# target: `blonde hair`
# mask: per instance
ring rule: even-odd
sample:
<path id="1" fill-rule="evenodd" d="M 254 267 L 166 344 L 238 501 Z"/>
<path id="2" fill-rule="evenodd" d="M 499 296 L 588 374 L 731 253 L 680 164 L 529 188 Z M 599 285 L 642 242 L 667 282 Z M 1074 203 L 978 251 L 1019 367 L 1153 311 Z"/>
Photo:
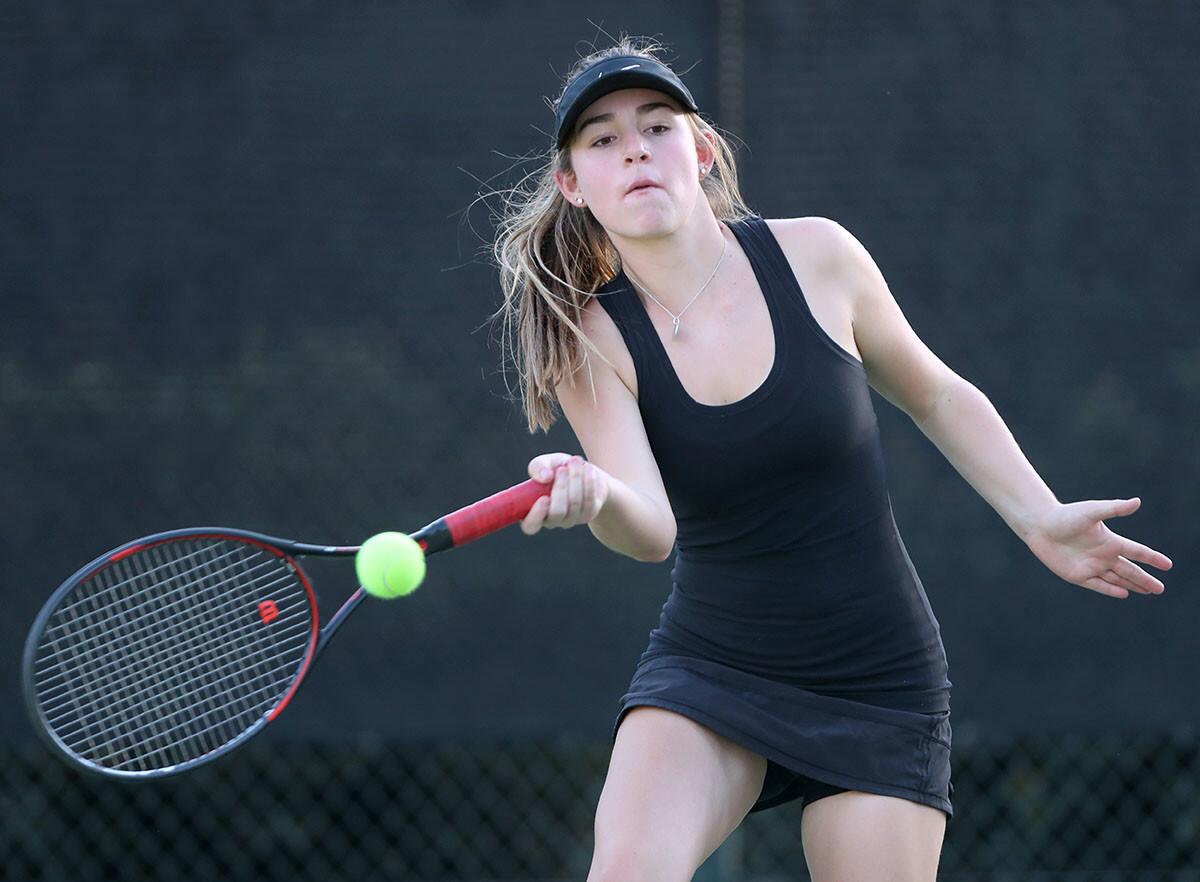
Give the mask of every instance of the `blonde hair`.
<path id="1" fill-rule="evenodd" d="M 501 359 L 506 368 L 510 360 L 517 375 L 517 386 L 530 433 L 548 430 L 556 418 L 555 386 L 566 380 L 572 381 L 591 351 L 604 358 L 580 328 L 583 310 L 598 288 L 617 274 L 621 259 L 600 223 L 589 212 L 569 206 L 556 185 L 555 171 L 572 172 L 569 145 L 558 151 L 552 145 L 541 166 L 523 178 L 515 188 L 498 193 L 502 198 L 492 256 L 500 274 L 504 302 L 491 319 L 500 321 Z M 720 220 L 739 220 L 751 215 L 740 194 L 733 151 L 725 137 L 696 113 L 684 112 L 697 143 L 710 136 L 716 157 L 710 173 L 700 183 L 714 215 Z M 649 39 L 622 35 L 613 46 L 583 56 L 567 74 L 562 90 L 582 69 L 613 55 L 636 55 L 654 59 L 663 47 Z M 551 106 L 556 109 L 563 91 Z"/>

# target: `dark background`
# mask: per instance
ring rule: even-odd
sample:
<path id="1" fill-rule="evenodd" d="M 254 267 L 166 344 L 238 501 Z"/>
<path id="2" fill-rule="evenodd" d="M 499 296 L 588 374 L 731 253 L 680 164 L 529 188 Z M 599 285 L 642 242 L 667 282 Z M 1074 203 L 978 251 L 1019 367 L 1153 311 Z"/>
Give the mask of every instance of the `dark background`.
<path id="1" fill-rule="evenodd" d="M 496 190 L 514 185 L 549 145 L 550 99 L 577 55 L 621 32 L 659 36 L 707 116 L 736 137 L 745 198 L 764 217 L 827 215 L 849 228 L 872 253 L 916 332 L 943 360 L 989 395 L 1033 464 L 1062 501 L 1142 496 L 1142 511 L 1109 526 L 1174 558 L 1165 595 L 1114 600 L 1064 583 L 1044 568 L 903 414 L 876 397 L 897 522 L 940 622 L 949 659 L 955 741 L 1137 732 L 1174 738 L 1196 755 L 1196 499 L 1200 490 L 1200 339 L 1196 95 L 1200 93 L 1200 13 L 1195 3 L 847 3 L 841 2 L 459 3 L 128 3 L 95 7 L 13 1 L 0 6 L 0 494 L 0 745 L 36 751 L 19 693 L 19 655 L 26 631 L 50 591 L 83 562 L 134 536 L 182 525 L 229 525 L 316 542 L 353 543 L 381 529 L 414 529 L 450 509 L 522 479 L 532 454 L 578 448 L 566 424 L 534 437 L 508 395 L 486 319 L 499 304 L 498 276 L 487 260 Z M 640 564 L 602 549 L 584 528 L 523 537 L 516 529 L 432 562 L 425 586 L 405 601 L 364 605 L 265 740 L 319 746 L 574 738 L 603 747 L 620 697 L 669 590 L 669 564 Z M 312 567 L 327 608 L 354 588 L 345 563 Z"/>

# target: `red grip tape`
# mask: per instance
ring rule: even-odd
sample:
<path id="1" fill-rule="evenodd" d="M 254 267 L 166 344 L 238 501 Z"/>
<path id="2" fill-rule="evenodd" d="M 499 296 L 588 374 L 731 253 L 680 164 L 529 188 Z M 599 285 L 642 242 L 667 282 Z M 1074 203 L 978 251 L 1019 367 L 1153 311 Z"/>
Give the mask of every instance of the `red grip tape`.
<path id="1" fill-rule="evenodd" d="M 443 518 L 450 533 L 455 547 L 463 545 L 522 520 L 540 497 L 550 495 L 552 484 L 544 484 L 531 479 L 496 493 L 447 515 Z"/>

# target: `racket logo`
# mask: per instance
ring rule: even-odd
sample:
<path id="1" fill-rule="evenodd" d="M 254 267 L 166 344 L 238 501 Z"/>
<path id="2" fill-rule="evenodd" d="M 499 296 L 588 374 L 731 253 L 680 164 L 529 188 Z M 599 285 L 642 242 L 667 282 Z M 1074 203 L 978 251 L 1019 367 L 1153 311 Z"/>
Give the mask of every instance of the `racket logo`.
<path id="1" fill-rule="evenodd" d="M 272 600 L 267 599 L 258 604 L 258 612 L 264 624 L 268 624 L 278 617 L 280 612 L 276 603 Z"/>

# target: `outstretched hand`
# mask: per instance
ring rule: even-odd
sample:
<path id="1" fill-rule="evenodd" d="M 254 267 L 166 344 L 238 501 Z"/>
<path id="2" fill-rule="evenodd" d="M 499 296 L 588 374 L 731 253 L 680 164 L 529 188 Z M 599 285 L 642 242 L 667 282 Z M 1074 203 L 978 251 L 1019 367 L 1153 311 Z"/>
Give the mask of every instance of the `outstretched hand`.
<path id="1" fill-rule="evenodd" d="M 1131 593 L 1160 594 L 1165 590 L 1163 583 L 1133 562 L 1139 561 L 1161 570 L 1170 570 L 1173 561 L 1161 553 L 1110 531 L 1103 521 L 1109 518 L 1130 515 L 1140 507 L 1140 498 L 1083 501 L 1059 505 L 1042 518 L 1024 539 L 1032 552 L 1055 574 L 1067 581 L 1108 596 L 1124 599 Z"/>

